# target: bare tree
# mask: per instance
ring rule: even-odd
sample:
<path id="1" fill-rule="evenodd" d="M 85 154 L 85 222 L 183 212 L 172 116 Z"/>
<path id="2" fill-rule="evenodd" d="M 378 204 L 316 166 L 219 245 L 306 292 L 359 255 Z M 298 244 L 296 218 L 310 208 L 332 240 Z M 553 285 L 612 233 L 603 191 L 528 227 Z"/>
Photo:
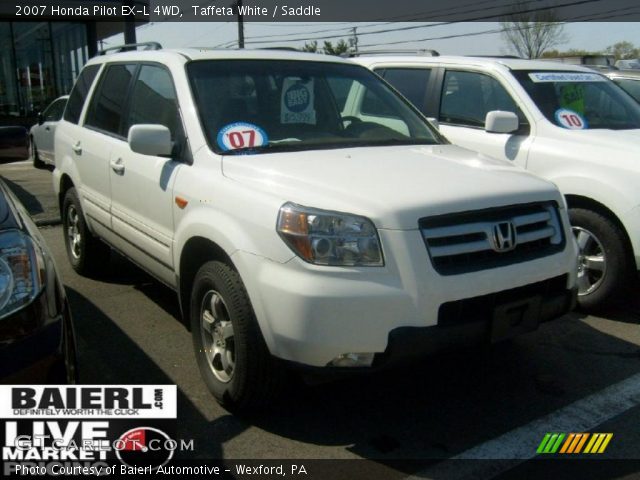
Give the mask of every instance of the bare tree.
<path id="1" fill-rule="evenodd" d="M 520 2 L 514 7 L 514 11 L 501 22 L 503 39 L 512 52 L 523 58 L 540 58 L 546 50 L 567 41 L 567 37 L 564 31 L 564 25 L 560 23 L 552 9 L 537 9 L 529 2 Z"/>

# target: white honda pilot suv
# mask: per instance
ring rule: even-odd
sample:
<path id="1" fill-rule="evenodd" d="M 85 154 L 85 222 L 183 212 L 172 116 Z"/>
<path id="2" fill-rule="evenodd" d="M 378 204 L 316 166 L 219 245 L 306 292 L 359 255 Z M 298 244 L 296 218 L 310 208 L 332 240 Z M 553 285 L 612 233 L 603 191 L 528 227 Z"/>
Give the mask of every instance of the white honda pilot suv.
<path id="1" fill-rule="evenodd" d="M 536 328 L 539 323 L 559 317 L 572 308 L 576 293 L 577 247 L 570 232 L 565 201 L 554 185 L 513 166 L 447 143 L 419 112 L 368 69 L 335 57 L 270 50 L 254 51 L 153 50 L 117 53 L 92 59 L 82 71 L 56 133 L 54 183 L 59 199 L 69 260 L 77 272 L 97 271 L 112 247 L 177 292 L 184 319 L 190 324 L 198 363 L 205 382 L 220 403 L 238 409 L 255 407 L 271 398 L 286 365 L 331 372 L 381 367 L 401 358 L 470 342 L 496 342 Z M 343 115 L 346 100 L 356 93 L 365 95 L 361 109 Z"/>

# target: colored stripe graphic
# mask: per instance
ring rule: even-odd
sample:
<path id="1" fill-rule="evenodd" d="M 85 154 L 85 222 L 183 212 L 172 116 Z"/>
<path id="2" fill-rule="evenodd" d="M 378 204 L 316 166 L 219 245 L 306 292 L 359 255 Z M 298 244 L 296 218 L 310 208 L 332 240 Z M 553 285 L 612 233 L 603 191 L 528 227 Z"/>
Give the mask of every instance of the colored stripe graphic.
<path id="1" fill-rule="evenodd" d="M 565 438 L 566 434 L 562 433 L 547 433 L 540 444 L 537 450 L 537 453 L 552 454 L 556 453 L 560 447 L 564 438 Z"/>
<path id="2" fill-rule="evenodd" d="M 537 449 L 537 454 L 553 454 L 557 453 L 564 454 L 578 454 L 582 453 L 589 454 L 600 454 L 605 451 L 613 436 L 613 433 L 571 433 L 567 434 L 561 433 L 546 433 Z"/>
<path id="3" fill-rule="evenodd" d="M 613 436 L 613 433 L 599 433 L 594 435 L 592 439 L 587 446 L 584 453 L 597 454 L 603 453 L 607 447 Z"/>

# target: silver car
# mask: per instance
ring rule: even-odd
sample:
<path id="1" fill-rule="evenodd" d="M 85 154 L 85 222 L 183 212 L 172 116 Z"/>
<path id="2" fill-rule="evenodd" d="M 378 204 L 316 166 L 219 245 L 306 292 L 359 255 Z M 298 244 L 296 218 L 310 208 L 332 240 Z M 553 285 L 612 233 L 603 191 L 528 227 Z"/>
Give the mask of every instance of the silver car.
<path id="1" fill-rule="evenodd" d="M 55 165 L 54 152 L 54 136 L 56 127 L 63 114 L 68 98 L 67 94 L 58 98 L 51 103 L 43 112 L 38 114 L 38 123 L 31 128 L 29 138 L 30 152 L 30 156 L 36 168 L 41 168 L 46 164 Z"/>

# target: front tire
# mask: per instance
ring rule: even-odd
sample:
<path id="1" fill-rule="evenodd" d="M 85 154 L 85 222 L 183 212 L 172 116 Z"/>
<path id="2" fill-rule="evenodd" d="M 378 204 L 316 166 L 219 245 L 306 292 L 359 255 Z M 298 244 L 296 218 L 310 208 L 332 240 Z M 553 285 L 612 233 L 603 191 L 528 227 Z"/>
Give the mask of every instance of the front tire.
<path id="1" fill-rule="evenodd" d="M 89 275 L 99 273 L 103 270 L 109 260 L 110 250 L 108 246 L 92 235 L 87 226 L 79 199 L 76 190 L 72 187 L 65 194 L 62 211 L 62 219 L 65 242 L 68 258 L 74 270 L 81 275 Z"/>
<path id="2" fill-rule="evenodd" d="M 268 406 L 279 389 L 282 378 L 282 370 L 276 359 L 270 355 L 259 328 L 246 291 L 238 273 L 226 264 L 218 261 L 211 261 L 204 264 L 197 273 L 194 281 L 190 303 L 191 328 L 196 358 L 203 380 L 218 402 L 226 408 L 233 411 L 247 411 Z"/>
<path id="3" fill-rule="evenodd" d="M 591 210 L 579 208 L 572 208 L 569 212 L 572 227 L 579 249 L 578 284 L 578 303 L 581 308 L 588 311 L 596 311 L 601 310 L 620 296 L 625 290 L 631 277 L 633 260 L 628 248 L 625 234 L 619 226 L 608 217 Z"/>

